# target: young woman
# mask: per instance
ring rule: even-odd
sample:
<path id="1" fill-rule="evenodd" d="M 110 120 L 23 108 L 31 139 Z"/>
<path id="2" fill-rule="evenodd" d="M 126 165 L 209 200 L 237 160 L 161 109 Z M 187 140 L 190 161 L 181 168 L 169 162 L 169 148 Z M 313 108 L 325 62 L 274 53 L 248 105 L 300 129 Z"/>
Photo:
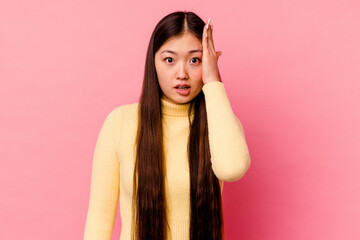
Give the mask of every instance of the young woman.
<path id="1" fill-rule="evenodd" d="M 156 26 L 150 40 L 147 53 L 143 86 L 140 101 L 136 103 L 119 106 L 109 113 L 104 122 L 98 137 L 94 153 L 89 206 L 85 227 L 84 240 L 111 239 L 116 215 L 118 197 L 120 192 L 120 211 L 122 224 L 120 240 L 158 240 L 163 239 L 182 240 L 186 239 L 197 240 L 217 240 L 224 239 L 224 232 L 221 195 L 224 182 L 238 181 L 246 172 L 250 165 L 250 157 L 242 124 L 233 112 L 218 70 L 217 61 L 221 53 L 215 51 L 213 39 L 213 27 L 209 20 L 207 24 L 194 13 L 185 11 L 171 13 L 163 18 Z"/>

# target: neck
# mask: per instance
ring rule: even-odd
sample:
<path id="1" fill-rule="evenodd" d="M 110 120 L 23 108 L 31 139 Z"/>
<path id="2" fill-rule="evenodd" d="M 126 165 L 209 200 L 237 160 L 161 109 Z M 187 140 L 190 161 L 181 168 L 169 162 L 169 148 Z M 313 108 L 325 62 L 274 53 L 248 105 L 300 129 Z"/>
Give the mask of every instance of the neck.
<path id="1" fill-rule="evenodd" d="M 170 102 L 170 101 L 163 98 L 161 98 L 161 101 L 162 115 L 169 116 L 181 117 L 188 116 L 188 111 L 190 106 L 190 102 L 183 104 L 176 103 Z M 192 109 L 191 114 L 192 116 L 194 113 L 194 109 Z"/>

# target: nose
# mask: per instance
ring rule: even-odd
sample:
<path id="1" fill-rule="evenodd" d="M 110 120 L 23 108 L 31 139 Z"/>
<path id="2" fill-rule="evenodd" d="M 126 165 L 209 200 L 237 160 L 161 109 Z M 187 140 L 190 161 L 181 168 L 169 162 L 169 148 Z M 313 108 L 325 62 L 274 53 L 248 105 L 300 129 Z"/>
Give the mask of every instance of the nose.
<path id="1" fill-rule="evenodd" d="M 179 66 L 177 74 L 177 79 L 182 80 L 187 79 L 188 77 L 188 76 L 186 68 L 186 64 L 184 63 L 180 63 Z"/>

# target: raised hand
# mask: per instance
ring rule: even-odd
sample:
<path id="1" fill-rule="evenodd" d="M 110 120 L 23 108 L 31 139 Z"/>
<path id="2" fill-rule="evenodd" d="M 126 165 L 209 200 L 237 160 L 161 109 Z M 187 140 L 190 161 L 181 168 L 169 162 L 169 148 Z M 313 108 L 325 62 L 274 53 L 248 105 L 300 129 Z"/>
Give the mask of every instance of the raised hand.
<path id="1" fill-rule="evenodd" d="M 208 83 L 209 82 L 218 81 L 222 82 L 217 63 L 218 59 L 221 54 L 221 51 L 216 52 L 215 50 L 213 38 L 213 26 L 210 22 L 210 18 L 209 17 L 208 23 L 204 25 L 202 43 L 203 48 L 202 63 L 202 79 L 204 84 Z"/>

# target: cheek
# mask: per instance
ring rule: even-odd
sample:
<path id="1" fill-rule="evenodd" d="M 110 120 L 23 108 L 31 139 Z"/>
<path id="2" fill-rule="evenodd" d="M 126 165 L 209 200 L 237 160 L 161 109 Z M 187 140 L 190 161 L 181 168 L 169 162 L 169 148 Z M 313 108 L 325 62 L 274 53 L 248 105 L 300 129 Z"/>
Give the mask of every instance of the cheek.
<path id="1" fill-rule="evenodd" d="M 158 64 L 156 67 L 156 69 L 158 77 L 164 79 L 162 80 L 169 79 L 171 76 L 171 71 L 165 66 L 161 64 Z"/>
<path id="2" fill-rule="evenodd" d="M 162 86 L 163 88 L 164 84 L 166 84 L 167 74 L 166 74 L 167 72 L 163 69 L 161 65 L 156 65 L 156 72 L 160 86 Z"/>
<path id="3" fill-rule="evenodd" d="M 199 80 L 203 79 L 202 78 L 202 68 L 199 68 L 199 70 L 196 70 L 193 74 L 194 79 Z"/>

